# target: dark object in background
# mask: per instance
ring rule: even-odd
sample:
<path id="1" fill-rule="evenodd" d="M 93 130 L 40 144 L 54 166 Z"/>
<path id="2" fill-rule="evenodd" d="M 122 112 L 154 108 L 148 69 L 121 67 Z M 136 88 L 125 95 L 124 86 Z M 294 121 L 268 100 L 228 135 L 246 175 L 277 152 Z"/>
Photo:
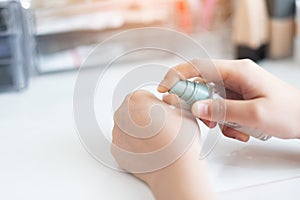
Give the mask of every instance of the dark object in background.
<path id="1" fill-rule="evenodd" d="M 267 0 L 268 5 L 268 9 L 270 17 L 275 18 L 288 18 L 292 16 L 295 16 L 296 10 L 296 4 L 295 0 Z"/>
<path id="2" fill-rule="evenodd" d="M 246 46 L 237 46 L 237 50 L 236 48 L 237 53 L 236 58 L 239 59 L 243 59 L 248 58 L 256 62 L 263 60 L 267 55 L 267 49 L 268 49 L 267 45 L 262 45 L 261 47 L 257 49 L 253 49 Z"/>
<path id="3" fill-rule="evenodd" d="M 11 49 L 9 39 L 10 39 L 9 36 L 3 36 L 1 37 L 0 38 L 0 59 L 10 58 L 11 56 Z"/>
<path id="4" fill-rule="evenodd" d="M 7 29 L 7 24 L 5 18 L 5 13 L 6 15 L 9 14 L 5 12 L 7 12 L 7 9 L 1 8 L 0 9 L 0 31 L 6 31 Z"/>
<path id="5" fill-rule="evenodd" d="M 235 46 L 237 59 L 250 59 L 256 62 L 260 61 L 266 57 L 267 48 L 269 41 L 269 28 L 268 30 L 269 20 L 267 6 L 266 1 L 260 0 L 243 0 L 241 1 L 235 1 L 235 10 L 234 23 L 233 38 Z"/>
<path id="6" fill-rule="evenodd" d="M 250 59 L 256 63 L 266 58 L 267 56 L 267 44 L 262 44 L 259 48 L 253 49 L 253 48 L 241 45 L 236 46 L 236 59 Z"/>
<path id="7" fill-rule="evenodd" d="M 9 65 L 3 65 L 2 63 L 0 70 L 0 85 L 3 86 L 12 85 L 13 83 L 13 77 L 11 69 L 11 66 Z"/>
<path id="8" fill-rule="evenodd" d="M 20 90 L 26 87 L 28 83 L 28 73 L 29 66 L 33 64 L 32 58 L 33 50 L 34 43 L 32 39 L 29 27 L 30 27 L 28 15 L 25 9 L 24 10 L 18 0 L 12 1 L 0 1 L 0 92 L 10 90 Z"/>
<path id="9" fill-rule="evenodd" d="M 270 38 L 269 57 L 276 59 L 284 58 L 293 56 L 294 48 L 295 26 L 296 3 L 295 0 L 267 0 L 270 19 Z"/>

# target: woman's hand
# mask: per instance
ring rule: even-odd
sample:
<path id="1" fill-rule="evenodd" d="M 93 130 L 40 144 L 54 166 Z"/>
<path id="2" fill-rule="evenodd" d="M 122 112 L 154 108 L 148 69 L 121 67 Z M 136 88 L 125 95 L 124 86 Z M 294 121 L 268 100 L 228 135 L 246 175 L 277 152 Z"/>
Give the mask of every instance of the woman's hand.
<path id="1" fill-rule="evenodd" d="M 194 116 L 189 112 L 177 108 L 173 108 L 158 99 L 153 95 L 145 91 L 137 91 L 127 97 L 121 106 L 116 112 L 114 117 L 115 123 L 113 131 L 113 138 L 112 153 L 120 166 L 134 175 L 146 183 L 151 189 L 157 199 L 187 200 L 202 199 L 213 199 L 213 195 L 207 175 L 204 160 L 199 160 L 198 157 L 200 152 L 199 137 L 200 131 Z M 163 165 L 153 171 L 139 173 L 131 170 L 147 161 L 147 166 L 152 165 L 154 161 L 148 160 L 141 162 L 140 160 L 132 161 L 119 151 L 118 148 L 134 153 L 150 153 L 158 151 L 174 141 L 178 134 L 183 134 L 188 138 L 192 138 L 188 145 L 184 149 L 180 158 L 174 158 L 174 162 L 167 166 Z M 179 144 L 157 162 L 166 160 L 171 156 L 176 149 L 181 148 Z"/>
<path id="2" fill-rule="evenodd" d="M 272 75 L 250 60 L 236 60 L 232 61 L 220 60 L 214 60 L 213 63 L 219 72 L 227 90 L 226 111 L 226 121 L 237 123 L 241 125 L 257 129 L 271 136 L 285 139 L 300 138 L 300 91 L 284 82 Z M 201 72 L 197 71 L 190 62 L 173 67 L 166 75 L 159 87 L 158 92 L 165 93 L 178 81 L 197 77 L 201 77 Z M 213 100 L 197 101 L 191 108 L 193 114 L 203 120 L 206 124 L 210 124 L 211 117 L 215 102 Z M 230 128 L 226 127 L 223 130 L 224 135 L 233 138 L 243 141 L 248 141 L 249 137 L 245 134 Z M 174 102 L 174 97 L 168 95 L 164 98 L 166 102 Z M 191 61 L 201 65 L 201 60 Z"/>

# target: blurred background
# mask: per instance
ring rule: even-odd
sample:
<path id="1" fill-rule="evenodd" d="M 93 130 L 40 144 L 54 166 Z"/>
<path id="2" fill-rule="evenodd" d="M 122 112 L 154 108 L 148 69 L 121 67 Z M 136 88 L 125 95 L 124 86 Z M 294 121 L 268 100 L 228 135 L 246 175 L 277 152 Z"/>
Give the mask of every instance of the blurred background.
<path id="1" fill-rule="evenodd" d="M 208 52 L 209 56 L 213 58 L 231 59 L 236 58 L 249 58 L 257 62 L 273 59 L 277 61 L 289 59 L 298 64 L 300 43 L 298 31 L 299 17 L 297 13 L 299 6 L 299 0 L 150 0 L 41 0 L 22 0 L 6 1 L 0 0 L 0 91 L 22 90 L 28 86 L 29 77 L 78 69 L 91 50 L 98 44 L 116 33 L 134 28 L 147 27 L 163 27 L 179 31 L 188 34 L 201 44 Z M 107 53 L 122 52 L 124 41 L 107 46 Z M 126 46 L 146 39 L 141 35 L 129 37 Z M 156 36 L 151 39 L 173 42 L 171 38 L 164 38 Z M 98 62 L 105 61 L 107 55 L 97 55 Z"/>
<path id="2" fill-rule="evenodd" d="M 44 200 L 63 199 L 112 199 L 128 199 L 132 200 L 153 199 L 151 192 L 146 186 L 127 174 L 118 173 L 97 162 L 87 153 L 79 139 L 74 118 L 74 92 L 79 68 L 94 47 L 115 34 L 135 28 L 150 27 L 159 27 L 171 29 L 188 35 L 200 44 L 211 58 L 223 59 L 248 58 L 258 63 L 263 68 L 296 87 L 300 89 L 300 41 L 298 28 L 300 21 L 300 0 L 8 0 L 0 0 L 0 161 L 0 199 Z M 229 196 L 237 190 L 237 195 L 226 199 L 299 199 L 300 171 L 299 141 L 281 140 L 275 138 L 265 143 L 253 139 L 247 145 L 222 136 L 208 162 L 214 188 L 218 192 L 229 191 Z M 151 55 L 146 52 L 133 54 L 107 70 L 102 89 L 95 92 L 94 107 L 97 122 L 107 137 L 111 136 L 113 121 L 111 105 L 115 85 L 122 83 L 122 78 L 136 66 L 158 64 L 171 67 L 183 60 L 170 58 L 165 54 L 156 51 Z M 103 51 L 96 51 L 81 74 L 90 75 L 101 67 L 106 67 L 107 59 L 114 55 L 122 55 L 126 49 L 155 41 L 161 41 L 164 47 L 176 48 L 188 52 L 195 50 L 168 35 L 155 35 L 131 34 L 126 38 L 114 40 L 101 46 Z M 82 100 L 89 100 L 88 95 L 82 94 Z M 86 119 L 93 120 L 94 116 L 85 115 Z M 286 184 L 282 184 L 277 180 L 287 180 Z M 290 116 L 284 112 L 277 114 Z M 201 130 L 204 134 L 206 130 L 203 126 Z M 286 103 L 282 102 L 283 111 Z"/>

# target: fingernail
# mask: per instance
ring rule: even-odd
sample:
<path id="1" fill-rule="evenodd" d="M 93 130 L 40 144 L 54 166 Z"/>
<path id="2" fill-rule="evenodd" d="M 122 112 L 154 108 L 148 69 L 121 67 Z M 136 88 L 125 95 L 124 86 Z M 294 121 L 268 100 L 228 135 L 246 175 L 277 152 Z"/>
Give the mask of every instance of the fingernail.
<path id="1" fill-rule="evenodd" d="M 168 89 L 165 85 L 164 80 L 159 84 L 158 89 L 158 91 L 162 93 L 164 93 L 168 91 Z"/>
<path id="2" fill-rule="evenodd" d="M 167 88 L 163 86 L 159 85 L 158 87 L 158 91 L 162 93 L 163 93 L 167 92 Z"/>
<path id="3" fill-rule="evenodd" d="M 208 104 L 197 102 L 199 103 L 195 103 L 192 107 L 192 111 L 193 115 L 197 116 L 198 117 L 206 117 L 208 114 Z"/>
<path id="4" fill-rule="evenodd" d="M 249 136 L 245 135 L 240 135 L 236 136 L 236 139 L 242 142 L 248 142 L 249 140 Z"/>

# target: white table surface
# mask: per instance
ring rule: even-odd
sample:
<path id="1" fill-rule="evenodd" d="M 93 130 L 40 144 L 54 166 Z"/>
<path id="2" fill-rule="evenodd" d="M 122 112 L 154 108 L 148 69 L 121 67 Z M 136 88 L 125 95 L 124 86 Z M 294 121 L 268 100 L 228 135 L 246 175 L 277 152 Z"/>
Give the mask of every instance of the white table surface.
<path id="1" fill-rule="evenodd" d="M 31 81 L 29 89 L 20 93 L 9 93 L 0 95 L 1 112 L 0 117 L 0 199 L 44 200 L 51 199 L 95 200 L 104 199 L 117 200 L 121 199 L 140 200 L 154 199 L 149 189 L 142 183 L 130 175 L 113 171 L 100 164 L 87 153 L 81 144 L 76 132 L 73 118 L 72 101 L 76 72 L 34 77 Z M 213 184 L 221 199 L 284 199 L 299 199 L 300 193 L 300 142 L 295 140 L 285 141 L 273 139 L 265 143 L 253 140 L 248 144 L 243 144 L 228 139 L 222 138 L 214 152 L 208 159 Z M 290 61 L 268 62 L 261 63 L 266 68 L 283 79 L 300 88 L 300 67 Z"/>

